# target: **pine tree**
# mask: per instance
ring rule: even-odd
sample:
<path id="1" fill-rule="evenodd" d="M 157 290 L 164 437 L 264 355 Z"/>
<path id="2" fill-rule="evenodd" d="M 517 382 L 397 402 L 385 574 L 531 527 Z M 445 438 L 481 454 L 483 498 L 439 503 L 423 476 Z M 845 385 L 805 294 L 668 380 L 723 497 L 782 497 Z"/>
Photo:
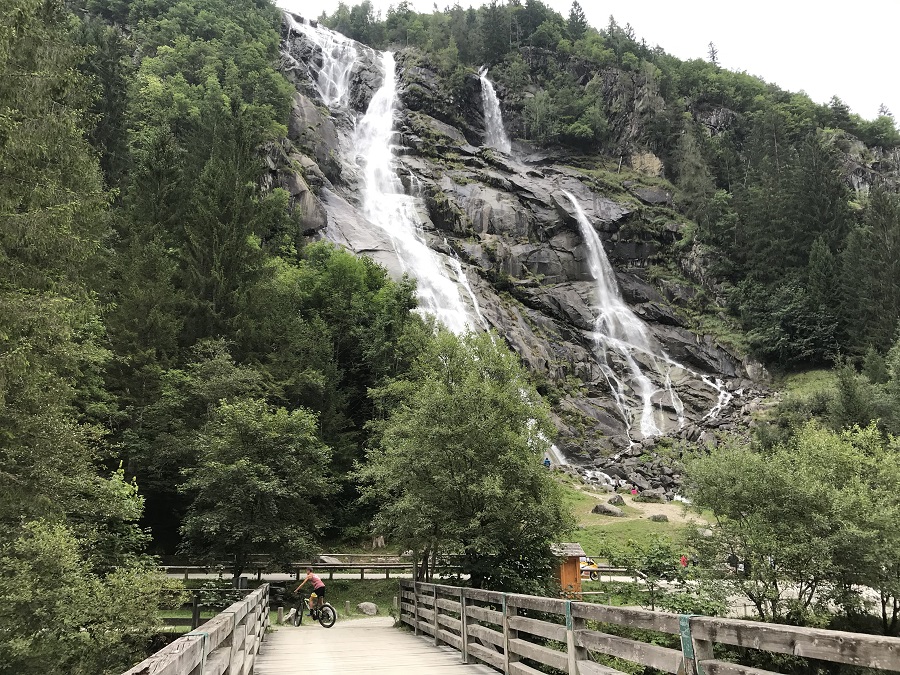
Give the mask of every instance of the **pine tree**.
<path id="1" fill-rule="evenodd" d="M 715 66 L 719 66 L 718 57 L 718 52 L 716 46 L 711 40 L 708 45 L 708 55 L 710 63 Z"/>
<path id="2" fill-rule="evenodd" d="M 573 41 L 580 39 L 584 36 L 588 26 L 587 20 L 584 12 L 577 0 L 574 0 L 569 13 L 567 25 L 568 34 Z"/>

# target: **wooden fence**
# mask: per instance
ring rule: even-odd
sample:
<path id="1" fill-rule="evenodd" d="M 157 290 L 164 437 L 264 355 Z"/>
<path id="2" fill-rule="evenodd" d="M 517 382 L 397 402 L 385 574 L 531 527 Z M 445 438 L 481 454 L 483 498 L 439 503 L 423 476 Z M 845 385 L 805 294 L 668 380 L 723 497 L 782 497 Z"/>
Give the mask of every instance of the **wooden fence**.
<path id="1" fill-rule="evenodd" d="M 771 672 L 714 658 L 713 645 L 722 644 L 885 670 L 900 671 L 900 638 L 888 637 L 692 615 L 680 615 L 551 598 L 511 594 L 401 580 L 400 619 L 418 633 L 433 636 L 435 645 L 446 644 L 460 651 L 464 663 L 482 662 L 510 675 L 540 675 L 540 671 L 527 663 L 542 664 L 572 675 L 624 675 L 619 671 L 595 661 L 595 655 L 607 655 L 676 675 L 775 675 Z M 680 638 L 680 650 L 601 632 L 598 623 L 666 633 Z"/>
<path id="2" fill-rule="evenodd" d="M 254 661 L 269 622 L 269 584 L 263 584 L 244 599 L 233 604 L 211 619 L 127 671 L 123 675 L 245 675 L 253 672 Z"/>

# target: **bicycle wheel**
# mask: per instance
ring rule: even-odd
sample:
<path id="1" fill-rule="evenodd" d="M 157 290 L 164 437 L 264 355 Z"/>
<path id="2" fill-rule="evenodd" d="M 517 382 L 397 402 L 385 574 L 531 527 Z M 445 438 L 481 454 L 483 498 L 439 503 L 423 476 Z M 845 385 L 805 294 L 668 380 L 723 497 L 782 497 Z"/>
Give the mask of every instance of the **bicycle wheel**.
<path id="1" fill-rule="evenodd" d="M 336 612 L 333 606 L 326 604 L 319 609 L 319 622 L 323 627 L 330 628 L 336 623 Z"/>
<path id="2" fill-rule="evenodd" d="M 589 575 L 589 576 L 592 581 L 596 581 L 599 580 L 599 573 L 595 571 L 591 571 Z"/>

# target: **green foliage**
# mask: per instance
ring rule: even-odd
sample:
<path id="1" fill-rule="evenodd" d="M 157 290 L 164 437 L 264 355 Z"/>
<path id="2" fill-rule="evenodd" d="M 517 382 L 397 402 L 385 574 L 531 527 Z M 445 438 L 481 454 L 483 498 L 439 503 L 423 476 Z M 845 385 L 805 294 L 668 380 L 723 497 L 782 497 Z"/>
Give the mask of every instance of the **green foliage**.
<path id="1" fill-rule="evenodd" d="M 549 576 L 554 562 L 550 547 L 570 525 L 556 486 L 540 462 L 548 447 L 546 412 L 513 355 L 490 334 L 469 334 L 461 338 L 440 331 L 431 347 L 418 359 L 410 380 L 397 381 L 373 393 L 390 412 L 384 422 L 377 425 L 377 443 L 368 450 L 368 462 L 358 470 L 359 479 L 365 484 L 364 497 L 378 507 L 374 526 L 403 548 L 409 548 L 427 561 L 430 553 L 459 553 L 462 571 L 469 574 L 473 586 L 506 589 L 533 589 Z"/>
<path id="2" fill-rule="evenodd" d="M 315 417 L 302 409 L 274 409 L 261 400 L 245 399 L 220 404 L 196 436 L 193 449 L 198 457 L 198 468 L 185 470 L 187 480 L 181 489 L 194 497 L 181 528 L 184 538 L 183 550 L 203 560 L 227 560 L 236 580 L 246 567 L 253 553 L 268 553 L 276 560 L 286 563 L 311 553 L 313 537 L 326 517 L 318 508 L 321 498 L 331 490 L 331 482 L 327 475 L 329 452 L 318 438 Z"/>
<path id="3" fill-rule="evenodd" d="M 79 542 L 64 525 L 36 519 L 26 525 L 6 531 L 0 543 L 0 629 L 5 638 L 0 643 L 0 673 L 27 675 L 51 671 L 85 675 L 118 673 L 143 656 L 144 645 L 158 626 L 157 609 L 165 593 L 166 579 L 154 571 L 137 568 L 122 567 L 103 577 L 92 573 L 81 554 Z"/>
<path id="4" fill-rule="evenodd" d="M 896 533 L 886 523 L 900 508 L 896 487 L 900 472 L 896 438 L 883 436 L 874 425 L 836 433 L 810 422 L 788 440 L 760 453 L 735 441 L 689 460 L 686 467 L 690 496 L 697 506 L 712 510 L 716 520 L 712 537 L 695 536 L 694 543 L 703 559 L 713 568 L 738 561 L 745 565 L 744 572 L 729 576 L 729 587 L 752 601 L 762 619 L 792 623 L 816 623 L 830 599 L 838 602 L 848 618 L 871 609 L 855 589 L 865 585 L 878 590 L 885 603 L 882 628 L 886 634 L 896 634 L 898 623 L 896 595 L 897 549 L 886 549 L 881 542 L 893 542 Z"/>

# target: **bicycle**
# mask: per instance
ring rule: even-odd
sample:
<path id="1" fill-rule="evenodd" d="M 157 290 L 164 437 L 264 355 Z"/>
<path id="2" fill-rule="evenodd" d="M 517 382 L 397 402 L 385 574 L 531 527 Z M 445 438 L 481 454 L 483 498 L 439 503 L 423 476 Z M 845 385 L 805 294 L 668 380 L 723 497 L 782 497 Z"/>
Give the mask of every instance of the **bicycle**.
<path id="1" fill-rule="evenodd" d="M 327 601 L 320 605 L 317 602 L 317 595 L 313 593 L 303 603 L 314 621 L 318 621 L 323 627 L 328 628 L 332 627 L 336 623 L 337 614 L 335 608 Z M 296 626 L 302 625 L 302 621 L 305 611 L 296 611 L 293 618 L 293 625 Z"/>

